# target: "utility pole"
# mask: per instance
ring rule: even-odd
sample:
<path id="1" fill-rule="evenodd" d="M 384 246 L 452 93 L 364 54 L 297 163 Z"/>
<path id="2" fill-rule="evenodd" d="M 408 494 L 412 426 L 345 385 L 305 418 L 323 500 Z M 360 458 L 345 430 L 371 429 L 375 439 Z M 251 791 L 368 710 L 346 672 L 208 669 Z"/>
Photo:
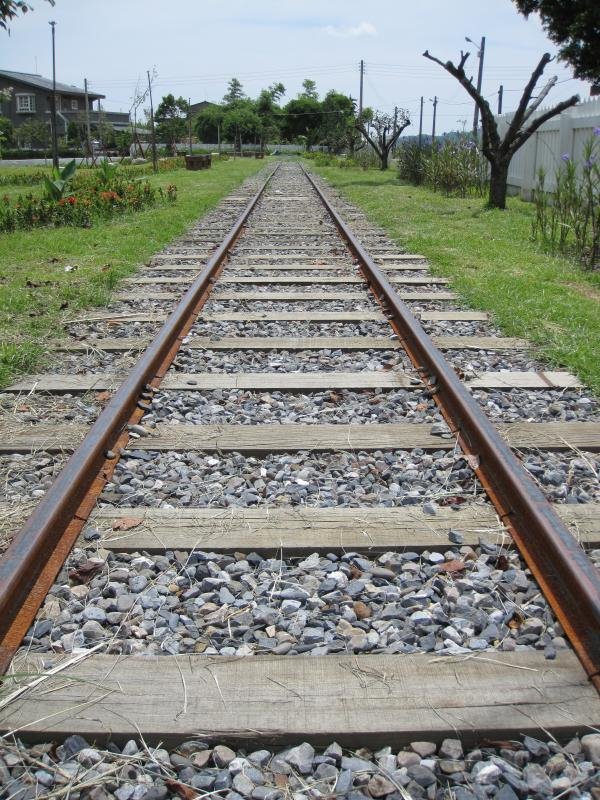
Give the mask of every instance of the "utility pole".
<path id="1" fill-rule="evenodd" d="M 49 21 L 51 27 L 52 35 L 52 59 L 53 79 L 51 109 L 51 126 L 52 148 L 52 153 L 53 167 L 59 169 L 58 143 L 57 126 L 57 110 L 56 87 L 56 72 L 55 49 L 55 21 Z"/>
<path id="2" fill-rule="evenodd" d="M 432 135 L 432 147 L 435 141 L 436 125 L 436 114 L 438 101 L 437 96 L 434 96 L 433 103 L 433 112 Z"/>
<path id="3" fill-rule="evenodd" d="M 192 152 L 192 132 L 191 109 L 191 98 L 188 98 L 188 133 L 189 153 L 191 156 Z"/>
<path id="4" fill-rule="evenodd" d="M 481 95 L 484 57 L 485 51 L 485 43 L 486 41 L 485 36 L 482 36 L 478 51 L 479 66 L 478 70 L 477 91 Z M 479 108 L 477 104 L 475 104 L 473 123 L 473 133 L 475 137 L 477 136 L 479 120 Z M 468 36 L 464 39 L 477 47 L 476 43 L 472 41 Z"/>
<path id="5" fill-rule="evenodd" d="M 147 69 L 147 75 L 149 91 L 150 107 L 151 140 L 152 146 L 152 154 L 153 168 L 154 172 L 157 172 L 157 163 L 156 140 L 154 122 L 153 103 L 151 85 L 150 71 Z"/>
<path id="6" fill-rule="evenodd" d="M 500 85 L 498 93 L 498 115 L 502 115 L 503 94 L 503 85 Z"/>
<path id="7" fill-rule="evenodd" d="M 92 156 L 92 162 L 93 158 L 91 146 L 91 132 L 89 112 L 88 83 L 87 78 L 84 78 L 85 104 L 85 111 L 86 133 L 86 166 L 88 162 L 88 156 Z"/>
<path id="8" fill-rule="evenodd" d="M 424 98 L 422 95 L 420 98 L 420 110 L 419 125 L 418 144 L 419 150 L 422 146 L 422 140 L 423 120 Z"/>
<path id="9" fill-rule="evenodd" d="M 359 101 L 359 117 L 361 116 L 363 108 L 363 93 L 364 71 L 364 62 L 361 58 L 360 65 L 360 78 Z"/>

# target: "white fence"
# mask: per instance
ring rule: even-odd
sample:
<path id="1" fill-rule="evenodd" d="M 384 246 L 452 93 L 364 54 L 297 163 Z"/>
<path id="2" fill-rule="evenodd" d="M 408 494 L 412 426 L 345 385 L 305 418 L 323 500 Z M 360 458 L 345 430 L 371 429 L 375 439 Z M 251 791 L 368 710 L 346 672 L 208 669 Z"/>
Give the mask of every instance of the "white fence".
<path id="1" fill-rule="evenodd" d="M 554 176 L 564 154 L 576 162 L 582 162 L 584 145 L 592 134 L 595 127 L 600 127 L 600 98 L 593 98 L 566 110 L 560 115 L 545 122 L 515 154 L 510 163 L 508 179 L 509 193 L 514 194 L 520 193 L 524 199 L 530 199 L 536 183 L 539 169 L 543 167 L 546 174 L 545 185 L 550 192 L 555 188 Z M 514 113 L 508 113 L 498 118 L 500 135 L 504 134 Z M 543 109 L 537 113 L 543 113 Z"/>

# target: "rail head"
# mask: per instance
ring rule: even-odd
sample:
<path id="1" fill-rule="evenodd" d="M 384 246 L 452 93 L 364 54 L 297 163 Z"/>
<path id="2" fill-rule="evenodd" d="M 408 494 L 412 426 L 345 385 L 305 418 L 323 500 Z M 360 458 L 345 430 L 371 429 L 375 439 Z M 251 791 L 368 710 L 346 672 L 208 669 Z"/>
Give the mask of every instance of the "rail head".
<path id="1" fill-rule="evenodd" d="M 404 302 L 400 298 L 395 289 L 309 173 L 302 167 L 303 171 L 353 254 L 357 258 L 374 293 L 384 308 L 411 360 L 418 370 L 465 453 L 474 457 L 475 469 L 500 518 L 511 534 L 529 567 L 566 632 L 590 679 L 600 692 L 600 577 L 589 559 L 553 509 L 541 490 L 524 468 Z"/>

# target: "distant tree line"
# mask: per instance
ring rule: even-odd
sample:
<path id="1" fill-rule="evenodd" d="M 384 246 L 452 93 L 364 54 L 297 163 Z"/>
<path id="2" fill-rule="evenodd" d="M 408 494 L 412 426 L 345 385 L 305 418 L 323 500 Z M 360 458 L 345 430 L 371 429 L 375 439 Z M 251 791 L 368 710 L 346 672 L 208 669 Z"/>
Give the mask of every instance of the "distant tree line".
<path id="1" fill-rule="evenodd" d="M 255 143 L 261 150 L 267 143 L 284 142 L 301 144 L 309 148 L 322 144 L 332 152 L 351 151 L 357 146 L 360 138 L 356 128 L 356 108 L 353 99 L 332 89 L 320 100 L 315 81 L 308 79 L 303 80 L 302 91 L 283 105 L 282 100 L 286 91 L 284 85 L 278 82 L 262 90 L 256 99 L 251 99 L 244 93 L 243 86 L 237 78 L 232 78 L 221 102 L 209 105 L 196 116 L 193 122 L 194 131 L 201 141 L 215 143 L 219 141 L 232 143 L 238 151 L 244 143 Z"/>

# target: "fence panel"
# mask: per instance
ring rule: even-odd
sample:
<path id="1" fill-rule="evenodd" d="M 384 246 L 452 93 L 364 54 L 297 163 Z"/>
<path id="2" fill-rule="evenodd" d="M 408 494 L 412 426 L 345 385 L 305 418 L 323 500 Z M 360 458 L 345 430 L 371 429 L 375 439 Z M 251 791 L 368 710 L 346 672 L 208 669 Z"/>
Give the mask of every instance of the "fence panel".
<path id="1" fill-rule="evenodd" d="M 600 98 L 593 98 L 565 111 L 560 115 L 544 123 L 532 137 L 517 152 L 511 161 L 508 178 L 509 193 L 514 194 L 518 193 L 525 199 L 530 199 L 537 179 L 538 171 L 542 166 L 546 173 L 546 186 L 551 192 L 555 185 L 555 174 L 561 162 L 561 158 L 566 155 L 577 163 L 582 163 L 585 144 L 592 134 L 594 129 L 600 126 Z M 509 113 L 496 118 L 502 136 L 506 130 L 513 114 Z M 539 109 L 535 116 L 543 113 L 545 109 Z"/>

